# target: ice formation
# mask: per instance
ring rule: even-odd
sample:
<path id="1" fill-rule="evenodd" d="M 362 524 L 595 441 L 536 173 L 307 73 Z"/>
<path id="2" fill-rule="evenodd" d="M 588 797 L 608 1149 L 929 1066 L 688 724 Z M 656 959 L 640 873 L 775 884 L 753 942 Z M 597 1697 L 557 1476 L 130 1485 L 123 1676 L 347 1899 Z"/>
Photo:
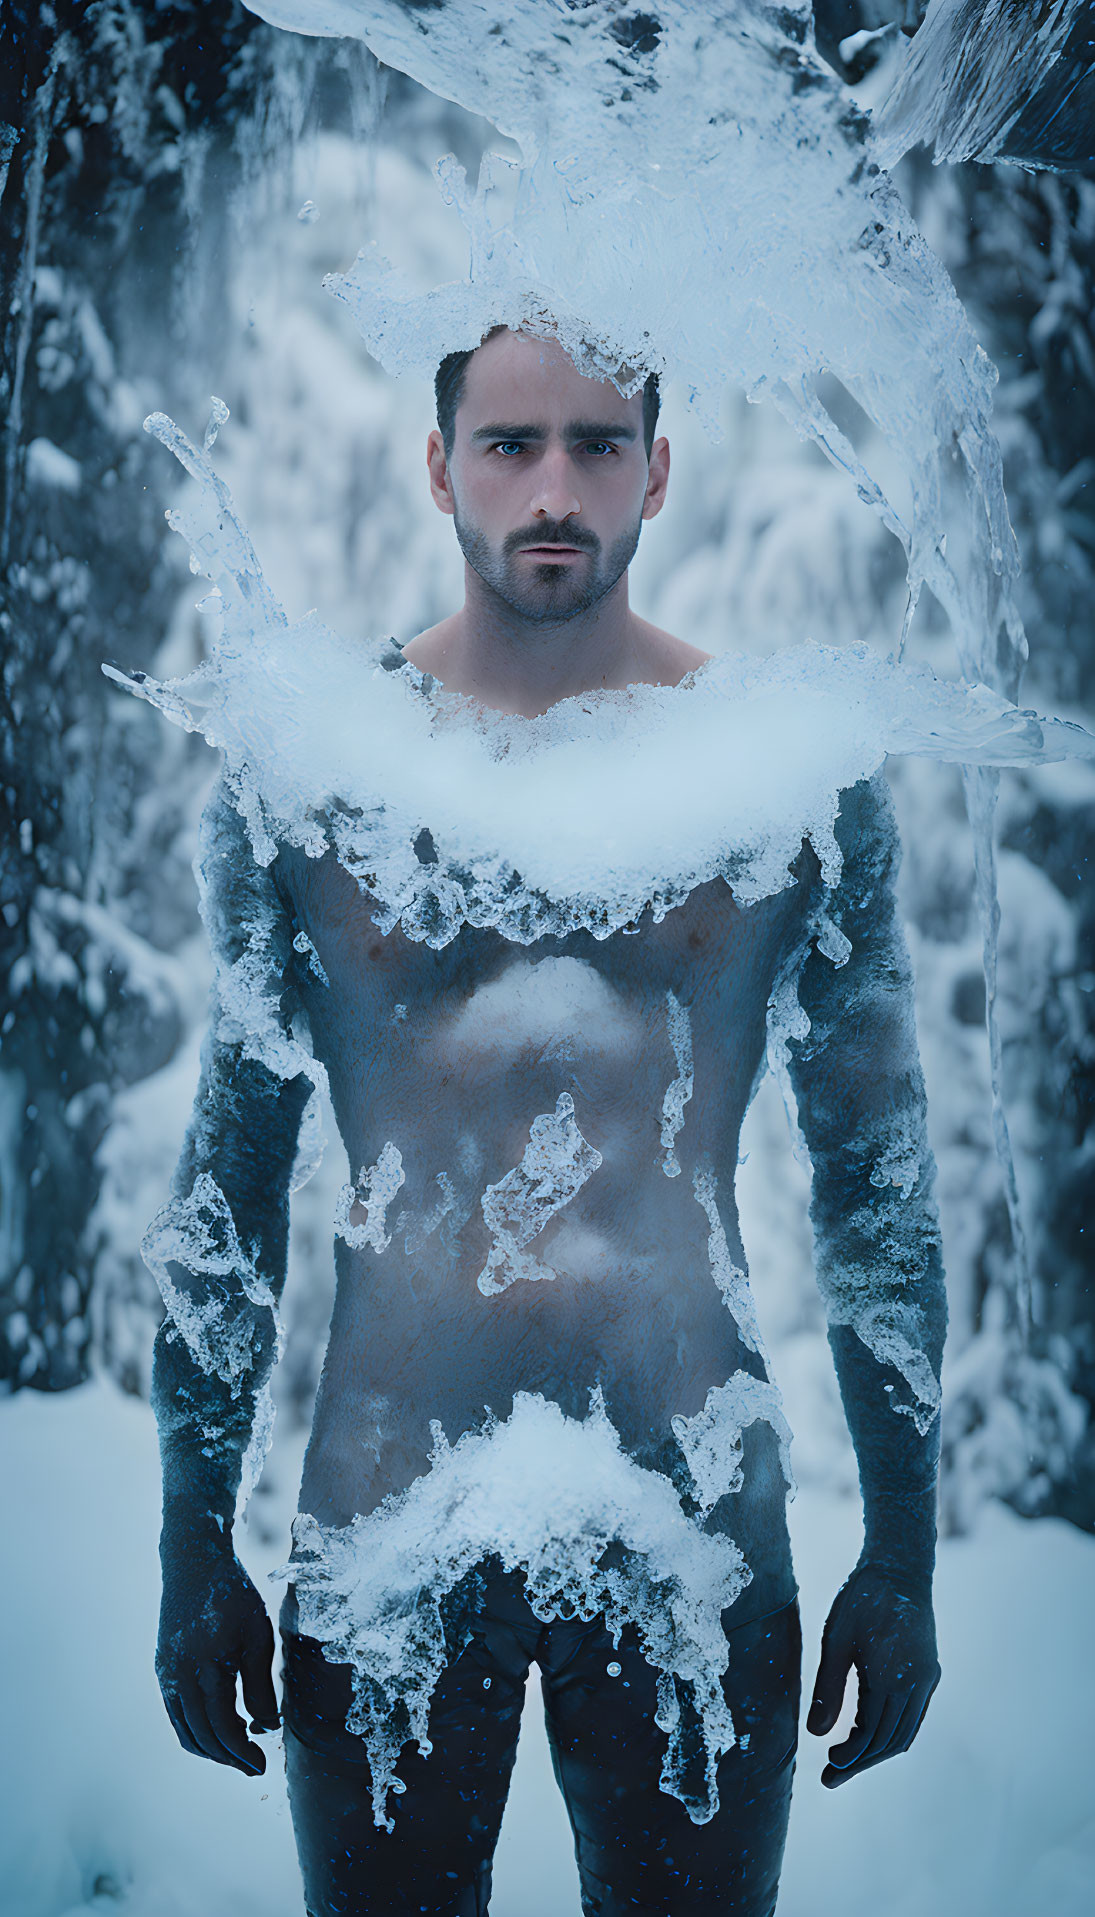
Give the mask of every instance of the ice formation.
<path id="1" fill-rule="evenodd" d="M 671 1427 L 688 1464 L 702 1518 L 706 1517 L 724 1495 L 738 1493 L 742 1487 L 742 1430 L 760 1420 L 769 1424 L 777 1433 L 782 1468 L 789 1489 L 795 1489 L 790 1460 L 791 1432 L 784 1413 L 778 1388 L 770 1378 L 761 1378 L 739 1369 L 725 1384 L 710 1387 L 703 1409 L 692 1417 L 674 1416 Z"/>
<path id="2" fill-rule="evenodd" d="M 693 1187 L 696 1199 L 705 1213 L 709 1226 L 708 1253 L 713 1277 L 728 1309 L 734 1318 L 743 1341 L 750 1351 L 764 1356 L 763 1342 L 746 1273 L 736 1265 L 731 1257 L 717 1203 L 717 1181 L 711 1169 L 703 1168 L 694 1172 Z"/>
<path id="3" fill-rule="evenodd" d="M 523 1574 L 529 1602 L 540 1619 L 603 1614 L 616 1642 L 625 1625 L 634 1626 L 644 1655 L 660 1674 L 658 1722 L 668 1737 L 661 1782 L 697 1822 L 706 1822 L 718 1808 L 715 1770 L 719 1756 L 734 1745 L 734 1729 L 720 1681 L 729 1657 L 721 1617 L 750 1579 L 740 1553 L 727 1537 L 705 1534 L 686 1514 L 668 1478 L 635 1464 L 624 1451 L 598 1392 L 584 1421 L 570 1417 L 537 1394 L 518 1393 L 510 1417 L 450 1444 L 435 1423 L 431 1469 L 405 1492 L 344 1528 L 324 1528 L 306 1514 L 296 1520 L 294 1558 L 284 1573 L 295 1582 L 302 1631 L 322 1642 L 327 1658 L 352 1667 L 356 1703 L 348 1726 L 365 1739 L 371 1767 L 375 1821 L 384 1825 L 400 1750 L 412 1738 L 428 1752 L 428 1707 L 440 1670 L 464 1641 L 454 1598 L 486 1555 Z M 702 1731 L 703 1775 L 697 1778 L 685 1755 L 688 1728 Z"/>
<path id="4" fill-rule="evenodd" d="M 670 989 L 667 993 L 667 1030 L 677 1067 L 677 1075 L 667 1088 L 663 1101 L 661 1116 L 661 1143 L 664 1154 L 661 1168 L 669 1178 L 679 1176 L 681 1168 L 674 1148 L 676 1139 L 684 1123 L 684 1107 L 692 1098 L 694 1086 L 691 1027 L 687 1009 Z"/>
<path id="5" fill-rule="evenodd" d="M 1026 165 L 1083 164 L 1091 158 L 1095 131 L 1089 122 L 1083 129 L 1074 105 L 1071 118 L 1065 109 L 1092 69 L 1091 42 L 1076 34 L 1078 59 L 1066 74 L 1058 74 L 1070 38 L 1091 8 L 1087 0 L 933 0 L 919 29 L 909 44 L 897 75 L 875 114 L 875 153 L 880 163 L 889 167 L 914 144 L 933 144 L 935 162 L 1016 158 Z M 1018 132 L 1037 94 L 1060 76 L 1060 99 L 1047 104 L 1041 142 L 1024 140 Z"/>
<path id="6" fill-rule="evenodd" d="M 534 1117 L 521 1164 L 485 1190 L 480 1203 L 493 1242 L 485 1265 L 477 1280 L 478 1288 L 484 1296 L 496 1295 L 521 1278 L 532 1280 L 555 1278 L 552 1267 L 524 1251 L 552 1217 L 562 1210 L 600 1167 L 603 1157 L 583 1136 L 575 1120 L 573 1097 L 565 1092 L 558 1096 L 554 1112 Z"/>
<path id="7" fill-rule="evenodd" d="M 335 1230 L 352 1249 L 369 1247 L 378 1253 L 387 1250 L 392 1240 L 386 1229 L 387 1208 L 406 1180 L 400 1151 L 389 1140 L 384 1146 L 376 1165 L 361 1168 L 355 1185 L 341 1187 L 336 1204 Z"/>
<path id="8" fill-rule="evenodd" d="M 142 1241 L 142 1254 L 159 1285 L 174 1330 L 182 1338 L 202 1371 L 217 1375 L 236 1394 L 255 1361 L 256 1315 L 270 1319 L 280 1341 L 276 1304 L 268 1283 L 256 1272 L 253 1254 L 242 1245 L 229 1203 L 211 1174 L 200 1172 L 187 1199 L 174 1198 L 156 1214 Z"/>
<path id="9" fill-rule="evenodd" d="M 741 1489 L 742 1430 L 757 1421 L 767 1422 L 776 1432 L 785 1479 L 791 1492 L 795 1488 L 790 1463 L 791 1432 L 784 1414 L 779 1390 L 773 1379 L 757 1316 L 747 1273 L 736 1265 L 731 1255 L 719 1211 L 717 1179 L 708 1167 L 699 1167 L 693 1175 L 693 1192 L 709 1223 L 708 1256 L 713 1277 L 745 1347 L 761 1361 L 763 1377 L 738 1369 L 726 1383 L 710 1388 L 703 1409 L 691 1418 L 676 1415 L 670 1423 L 690 1470 L 701 1513 L 705 1516 L 723 1494 Z"/>

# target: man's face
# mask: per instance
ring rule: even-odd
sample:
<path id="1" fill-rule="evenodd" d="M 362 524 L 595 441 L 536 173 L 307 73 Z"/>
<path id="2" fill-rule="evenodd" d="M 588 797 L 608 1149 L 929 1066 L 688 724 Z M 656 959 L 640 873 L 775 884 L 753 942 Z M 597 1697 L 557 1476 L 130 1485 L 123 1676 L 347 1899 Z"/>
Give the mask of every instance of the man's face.
<path id="1" fill-rule="evenodd" d="M 452 514 L 464 558 L 482 580 L 526 621 L 546 625 L 566 621 L 596 605 L 620 579 L 635 552 L 642 520 L 660 510 L 668 467 L 667 442 L 657 442 L 649 466 L 643 442 L 641 393 L 625 400 L 611 383 L 583 377 L 558 344 L 506 331 L 477 349 L 466 368 L 464 394 L 456 415 L 452 457 L 445 460 L 439 434 L 431 434 L 429 456 L 435 501 Z"/>

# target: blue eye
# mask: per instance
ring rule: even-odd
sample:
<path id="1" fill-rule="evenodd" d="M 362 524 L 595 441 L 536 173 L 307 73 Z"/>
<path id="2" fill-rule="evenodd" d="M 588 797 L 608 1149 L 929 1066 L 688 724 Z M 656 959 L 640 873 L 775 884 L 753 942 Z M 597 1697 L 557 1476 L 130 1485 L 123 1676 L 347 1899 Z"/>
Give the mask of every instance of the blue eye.
<path id="1" fill-rule="evenodd" d="M 495 443 L 494 450 L 506 456 L 510 456 L 506 449 L 511 449 L 519 452 L 523 450 L 523 442 L 512 440 Z"/>
<path id="2" fill-rule="evenodd" d="M 591 453 L 597 453 L 598 448 L 601 450 L 598 456 L 615 451 L 615 448 L 611 442 L 603 441 L 594 441 L 587 443 L 585 450 Z"/>

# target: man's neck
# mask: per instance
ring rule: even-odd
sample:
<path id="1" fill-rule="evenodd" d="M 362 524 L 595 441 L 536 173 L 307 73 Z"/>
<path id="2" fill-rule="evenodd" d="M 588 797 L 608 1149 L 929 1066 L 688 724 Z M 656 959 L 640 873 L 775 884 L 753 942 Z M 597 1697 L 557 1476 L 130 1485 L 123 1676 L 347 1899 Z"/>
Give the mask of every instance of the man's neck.
<path id="1" fill-rule="evenodd" d="M 563 699 L 594 691 L 619 690 L 636 683 L 674 684 L 708 657 L 643 620 L 630 610 L 626 572 L 596 605 L 556 624 L 528 621 L 466 565 L 466 598 L 462 609 L 415 638 L 405 649 L 405 657 L 421 670 L 431 673 L 451 692 L 493 710 L 532 718 Z"/>

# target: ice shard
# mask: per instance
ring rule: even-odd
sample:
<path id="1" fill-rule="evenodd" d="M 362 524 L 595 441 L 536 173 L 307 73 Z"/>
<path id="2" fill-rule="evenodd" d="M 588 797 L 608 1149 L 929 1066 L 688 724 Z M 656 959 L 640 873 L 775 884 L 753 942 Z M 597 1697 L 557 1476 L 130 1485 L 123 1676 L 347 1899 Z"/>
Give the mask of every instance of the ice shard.
<path id="1" fill-rule="evenodd" d="M 935 161 L 1011 161 L 1027 167 L 1061 170 L 1085 168 L 1095 160 L 1095 7 L 1090 0 L 933 0 L 886 95 L 875 112 L 875 155 L 888 168 L 914 144 L 931 145 Z"/>

